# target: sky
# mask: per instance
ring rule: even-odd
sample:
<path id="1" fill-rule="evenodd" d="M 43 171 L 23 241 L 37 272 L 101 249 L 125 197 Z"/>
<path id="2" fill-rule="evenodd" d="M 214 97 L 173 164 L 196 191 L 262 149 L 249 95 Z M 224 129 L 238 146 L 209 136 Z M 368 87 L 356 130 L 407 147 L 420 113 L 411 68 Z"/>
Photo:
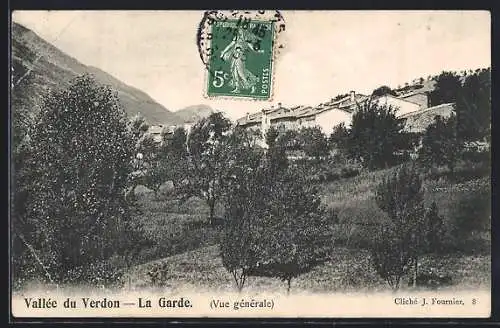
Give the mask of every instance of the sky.
<path id="1" fill-rule="evenodd" d="M 196 44 L 196 30 L 203 15 L 203 11 L 15 11 L 12 20 L 31 29 L 41 37 L 84 64 L 98 67 L 130 85 L 141 89 L 172 112 L 191 105 L 206 104 L 215 109 L 222 110 L 232 119 L 281 103 L 286 106 L 315 105 L 352 90 L 367 94 L 380 85 L 395 87 L 417 78 L 436 74 L 444 70 L 476 69 L 491 66 L 491 24 L 489 11 L 281 11 L 287 25 L 279 40 L 285 47 L 276 60 L 273 79 L 273 98 L 269 101 L 240 99 L 228 100 L 215 100 L 204 98 L 205 69 L 199 56 Z"/>

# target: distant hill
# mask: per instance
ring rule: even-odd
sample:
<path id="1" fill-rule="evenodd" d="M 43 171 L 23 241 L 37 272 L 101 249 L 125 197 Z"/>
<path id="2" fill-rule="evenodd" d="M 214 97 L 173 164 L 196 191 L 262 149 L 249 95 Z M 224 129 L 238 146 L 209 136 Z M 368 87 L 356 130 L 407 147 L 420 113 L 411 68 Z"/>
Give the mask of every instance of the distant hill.
<path id="1" fill-rule="evenodd" d="M 203 118 L 207 117 L 211 114 L 215 112 L 210 106 L 202 104 L 198 105 L 195 105 L 189 106 L 175 112 L 175 115 L 179 118 L 184 122 L 186 123 L 191 122 L 195 122 Z"/>
<path id="2" fill-rule="evenodd" d="M 92 73 L 99 82 L 109 85 L 118 92 L 119 99 L 126 113 L 130 116 L 140 112 L 150 124 L 176 124 L 181 121 L 176 115 L 155 101 L 143 91 L 128 85 L 98 68 L 86 66 L 43 39 L 29 29 L 17 23 L 13 23 L 12 30 L 12 62 L 13 74 L 17 82 L 21 76 L 25 76 L 19 84 L 14 86 L 12 107 L 14 115 L 17 110 L 27 116 L 32 116 L 39 108 L 41 99 L 51 89 L 67 87 L 72 78 L 84 73 Z M 29 117 L 25 117 L 24 121 L 29 121 Z"/>

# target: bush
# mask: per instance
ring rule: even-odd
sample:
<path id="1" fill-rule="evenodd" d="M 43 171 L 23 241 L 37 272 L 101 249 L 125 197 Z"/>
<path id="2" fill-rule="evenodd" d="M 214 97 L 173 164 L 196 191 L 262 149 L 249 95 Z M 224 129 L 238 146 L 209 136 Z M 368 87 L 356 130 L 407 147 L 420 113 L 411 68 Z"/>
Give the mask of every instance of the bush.
<path id="1" fill-rule="evenodd" d="M 462 200 L 457 206 L 452 216 L 454 220 L 454 227 L 453 225 L 454 235 L 459 239 L 464 240 L 470 237 L 472 233 L 480 231 L 489 231 L 491 219 L 491 193 L 487 190 L 482 190 L 466 194 Z"/>
<path id="2" fill-rule="evenodd" d="M 343 167 L 341 170 L 341 174 L 340 174 L 342 178 L 350 178 L 359 175 L 360 171 L 360 170 L 355 168 L 349 167 Z"/>
<path id="3" fill-rule="evenodd" d="M 293 161 L 293 166 L 299 168 L 305 174 L 306 178 L 309 182 L 318 183 L 332 182 L 344 178 L 350 178 L 359 175 L 361 171 L 359 165 L 349 164 L 342 163 L 335 158 L 329 158 L 326 160 L 318 161 L 307 159 L 302 159 Z"/>
<path id="4" fill-rule="evenodd" d="M 392 289 L 398 289 L 400 284 L 401 279 L 408 271 L 413 259 L 412 249 L 406 245 L 404 239 L 392 234 L 386 234 L 386 231 L 381 230 L 374 239 L 374 241 L 371 246 L 371 261 L 376 271 L 389 285 Z"/>
<path id="5" fill-rule="evenodd" d="M 93 263 L 88 266 L 73 268 L 67 272 L 64 282 L 69 283 L 77 281 L 83 283 L 88 283 L 94 286 L 101 286 L 119 288 L 124 285 L 123 274 L 124 265 L 117 265 L 116 260 L 114 261 L 105 261 Z"/>
<path id="6" fill-rule="evenodd" d="M 378 186 L 376 192 L 376 201 L 381 210 L 387 213 L 388 221 L 376 232 L 370 249 L 372 262 L 378 274 L 394 289 L 399 288 L 400 280 L 407 271 L 409 265 L 413 264 L 417 275 L 418 259 L 427 249 L 426 241 L 427 229 L 423 199 L 422 181 L 414 166 L 403 166 L 396 172 L 382 181 Z"/>
<path id="7" fill-rule="evenodd" d="M 473 163 L 486 163 L 490 164 L 491 162 L 491 153 L 489 150 L 483 151 L 479 151 L 476 149 L 467 149 L 462 152 L 461 157 L 462 155 L 462 160 L 467 161 L 469 161 Z"/>
<path id="8" fill-rule="evenodd" d="M 446 253 L 465 252 L 469 254 L 476 250 L 480 253 L 489 252 L 489 239 L 488 235 L 491 230 L 491 188 L 489 177 L 482 178 L 464 182 L 451 184 L 447 181 L 438 182 L 432 181 L 428 181 L 426 196 L 426 201 L 429 205 L 433 200 L 438 204 L 440 215 L 443 215 L 443 224 L 444 232 L 439 238 L 443 247 L 442 252 Z"/>
<path id="9" fill-rule="evenodd" d="M 165 264 L 155 264 L 147 273 L 150 280 L 150 282 L 153 287 L 158 286 L 164 286 L 168 279 L 168 275 L 167 264 L 163 263 Z"/>

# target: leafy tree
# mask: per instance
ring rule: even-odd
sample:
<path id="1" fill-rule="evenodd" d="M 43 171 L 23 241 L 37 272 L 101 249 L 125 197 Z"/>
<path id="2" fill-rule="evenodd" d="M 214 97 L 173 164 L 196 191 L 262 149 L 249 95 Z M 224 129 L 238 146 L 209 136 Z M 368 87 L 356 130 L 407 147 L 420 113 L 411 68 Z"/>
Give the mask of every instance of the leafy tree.
<path id="1" fill-rule="evenodd" d="M 189 164 L 189 172 L 188 174 L 189 186 L 188 190 L 190 194 L 202 197 L 206 201 L 209 208 L 209 222 L 214 225 L 214 217 L 215 207 L 223 192 L 224 188 L 224 180 L 226 172 L 226 164 L 228 152 L 228 146 L 227 141 L 231 126 L 231 122 L 219 112 L 217 112 L 197 122 L 192 128 L 188 139 Z"/>
<path id="2" fill-rule="evenodd" d="M 19 259 L 14 267 L 16 276 L 47 278 L 55 282 L 95 279 L 114 269 L 99 272 L 94 271 L 116 254 L 123 254 L 129 246 L 125 236 L 138 232 L 129 230 L 132 217 L 132 208 L 125 198 L 128 176 L 132 169 L 133 139 L 128 129 L 125 114 L 115 94 L 106 86 L 99 85 L 91 76 L 84 75 L 74 79 L 67 89 L 54 91 L 44 99 L 41 114 L 30 138 L 31 150 L 26 161 L 26 173 L 22 188 L 25 192 L 22 211 L 16 212 L 13 247 L 13 259 Z"/>
<path id="3" fill-rule="evenodd" d="M 161 160 L 162 159 L 156 158 L 149 163 L 144 175 L 143 180 L 144 185 L 150 189 L 154 191 L 155 199 L 158 199 L 158 195 L 161 185 L 167 181 L 168 171 L 169 167 L 168 169 Z"/>
<path id="4" fill-rule="evenodd" d="M 174 131 L 171 137 L 168 135 L 163 135 L 163 141 L 159 156 L 162 164 L 166 169 L 165 173 L 167 180 L 171 180 L 178 193 L 183 193 L 183 182 L 187 179 L 188 173 L 188 165 L 187 134 L 183 127 L 177 127 Z"/>
<path id="5" fill-rule="evenodd" d="M 427 250 L 425 237 L 426 235 L 425 209 L 423 203 L 422 180 L 413 166 L 404 165 L 392 175 L 383 180 L 376 188 L 376 203 L 387 215 L 388 220 L 381 227 L 380 231 L 376 231 L 371 248 L 371 259 L 378 274 L 387 281 L 390 286 L 395 289 L 399 288 L 400 279 L 408 270 L 409 266 L 413 263 L 414 267 L 414 283 L 416 283 L 419 256 Z"/>
<path id="6" fill-rule="evenodd" d="M 136 145 L 136 149 L 138 153 L 142 154 L 142 160 L 145 165 L 155 160 L 158 155 L 159 149 L 158 145 L 151 134 L 146 133 L 141 136 Z"/>
<path id="7" fill-rule="evenodd" d="M 372 94 L 373 97 L 376 97 L 388 95 L 397 96 L 397 93 L 394 91 L 389 87 L 384 85 L 374 90 Z"/>
<path id="8" fill-rule="evenodd" d="M 300 150 L 301 148 L 301 142 L 299 132 L 300 131 L 289 129 L 280 134 L 276 140 L 277 143 L 286 150 Z"/>
<path id="9" fill-rule="evenodd" d="M 10 162 L 11 168 L 10 172 L 11 184 L 10 192 L 12 208 L 11 217 L 13 227 L 21 226 L 20 218 L 25 211 L 25 205 L 28 194 L 27 185 L 30 179 L 29 172 L 26 167 L 31 150 L 29 142 L 29 130 L 34 124 L 36 117 L 31 111 L 34 107 L 28 96 L 28 92 L 34 81 L 33 75 L 24 64 L 13 56 L 12 60 L 10 97 L 11 105 L 10 111 L 11 129 L 11 137 L 10 141 L 11 157 Z M 35 60 L 36 54 L 31 50 L 19 44 L 18 45 L 13 38 L 13 54 L 15 55 L 16 49 L 23 52 L 22 57 L 31 61 Z M 31 265 L 31 258 L 20 258 L 16 256 L 16 261 L 15 265 L 25 269 L 26 265 L 22 262 L 30 262 L 26 264 Z M 19 244 L 21 240 L 14 238 L 14 243 Z M 26 247 L 21 244 L 19 247 Z"/>
<path id="10" fill-rule="evenodd" d="M 460 149 L 460 143 L 456 134 L 456 116 L 452 116 L 447 119 L 445 119 L 440 116 L 436 116 L 433 123 L 427 127 L 422 140 L 422 146 L 419 150 L 419 162 L 423 164 L 426 167 L 430 167 L 433 165 L 446 165 L 452 173 L 459 155 Z"/>
<path id="11" fill-rule="evenodd" d="M 444 71 L 440 75 L 435 78 L 435 83 L 434 90 L 430 94 L 430 98 L 431 106 L 434 106 L 446 103 L 455 103 L 460 96 L 462 85 L 460 78 L 455 72 Z"/>
<path id="12" fill-rule="evenodd" d="M 182 127 L 177 127 L 174 131 L 171 139 L 165 138 L 164 136 L 164 147 L 167 148 L 167 152 L 171 154 L 175 158 L 179 159 L 187 157 L 188 153 L 187 148 L 187 134 L 186 130 Z"/>
<path id="13" fill-rule="evenodd" d="M 287 139 L 293 134 L 283 133 L 285 134 L 280 135 L 275 142 L 271 143 L 264 159 L 266 162 L 269 170 L 269 174 L 273 174 L 278 175 L 287 170 L 289 166 L 288 158 L 286 153 L 287 149 L 287 146 L 291 140 Z"/>
<path id="14" fill-rule="evenodd" d="M 271 127 L 267 130 L 265 138 L 266 144 L 270 147 L 274 147 L 278 139 L 279 135 L 279 133 L 277 129 L 273 127 Z"/>
<path id="15" fill-rule="evenodd" d="M 129 123 L 130 129 L 135 139 L 135 140 L 139 141 L 148 130 L 149 129 L 149 125 L 146 120 L 142 115 L 138 113 L 130 119 Z"/>
<path id="16" fill-rule="evenodd" d="M 458 136 L 463 140 L 468 141 L 473 141 L 485 139 L 491 132 L 491 71 L 489 69 L 470 75 L 465 78 L 464 84 L 461 93 L 456 102 L 456 106 L 455 110 L 457 117 Z"/>
<path id="17" fill-rule="evenodd" d="M 139 184 L 141 183 L 145 186 L 153 191 L 156 199 L 158 198 L 158 193 L 161 186 L 168 178 L 169 169 L 165 160 L 161 155 L 161 150 L 160 145 L 156 142 L 151 134 L 145 133 L 138 141 L 136 145 L 137 152 L 143 157 L 139 161 L 138 166 L 140 174 L 135 182 Z"/>
<path id="18" fill-rule="evenodd" d="M 332 132 L 330 136 L 329 143 L 334 147 L 335 147 L 342 152 L 345 152 L 348 142 L 349 134 L 349 130 L 345 125 L 344 123 L 341 123 L 334 127 Z"/>
<path id="19" fill-rule="evenodd" d="M 132 161 L 132 163 L 134 170 L 129 176 L 129 183 L 130 187 L 127 191 L 127 199 L 135 201 L 135 188 L 140 184 L 144 184 L 144 168 L 145 170 L 144 161 L 144 156 L 145 148 L 148 148 L 148 144 L 154 147 L 154 141 L 151 135 L 146 134 L 149 128 L 149 125 L 143 116 L 139 112 L 128 121 L 128 127 L 134 141 L 135 146 L 134 151 L 135 155 Z"/>
<path id="20" fill-rule="evenodd" d="M 385 168 L 391 165 L 395 162 L 395 152 L 399 150 L 398 146 L 401 139 L 402 131 L 404 123 L 395 116 L 396 109 L 386 106 L 381 106 L 368 100 L 357 110 L 353 116 L 348 142 L 347 144 L 350 158 L 361 161 L 362 164 L 370 169 Z"/>
<path id="21" fill-rule="evenodd" d="M 309 128 L 302 128 L 299 133 L 300 133 L 301 145 L 302 149 L 307 156 L 313 157 L 317 160 L 328 155 L 329 151 L 328 143 L 328 139 L 319 127 L 313 127 Z"/>
<path id="22" fill-rule="evenodd" d="M 241 291 L 248 276 L 259 276 L 276 277 L 286 281 L 289 289 L 293 278 L 309 270 L 326 259 L 331 243 L 331 229 L 333 222 L 332 215 L 325 215 L 316 189 L 306 182 L 301 172 L 285 167 L 278 168 L 273 162 L 273 153 L 263 154 L 244 146 L 231 164 L 232 170 L 231 178 L 228 183 L 224 199 L 225 209 L 225 221 L 223 237 L 221 243 L 221 253 L 224 266 L 234 277 L 237 287 Z M 274 145 L 276 151 L 283 151 L 281 147 Z"/>
<path id="23" fill-rule="evenodd" d="M 16 41 L 16 38 L 12 38 L 12 63 L 10 75 L 11 80 L 10 89 L 10 147 L 11 151 L 10 164 L 11 166 L 10 175 L 12 207 L 12 217 L 14 222 L 19 213 L 24 212 L 27 180 L 28 179 L 25 175 L 26 171 L 25 165 L 28 159 L 31 150 L 29 142 L 30 136 L 30 131 L 35 124 L 37 118 L 36 113 L 36 103 L 32 94 L 36 79 L 35 74 L 26 64 L 32 65 L 37 59 L 37 54 L 31 49 Z"/>
<path id="24" fill-rule="evenodd" d="M 239 292 L 243 288 L 251 268 L 256 266 L 259 258 L 259 232 L 256 228 L 260 219 L 265 215 L 265 195 L 269 187 L 266 183 L 266 177 L 265 172 L 262 168 L 263 153 L 255 150 L 244 143 L 236 135 L 231 139 L 233 147 L 228 165 L 227 185 L 223 197 L 225 210 L 224 219 L 224 227 L 220 246 L 223 265 L 232 274 Z"/>
<path id="25" fill-rule="evenodd" d="M 267 215 L 263 216 L 256 229 L 261 234 L 257 242 L 260 248 L 258 265 L 249 269 L 249 275 L 279 278 L 287 283 L 287 291 L 289 293 L 292 279 L 309 271 L 316 266 L 325 262 L 332 248 L 333 232 L 333 226 L 336 220 L 336 216 L 326 215 L 326 211 L 320 201 L 318 190 L 307 181 L 301 171 L 291 168 L 272 180 L 272 187 L 265 202 Z"/>
<path id="26" fill-rule="evenodd" d="M 238 150 L 242 147 L 247 147 L 251 149 L 259 149 L 259 151 L 263 151 L 267 147 L 262 147 L 261 139 L 262 135 L 261 131 L 258 129 L 246 129 L 240 126 L 237 126 L 232 129 L 230 134 L 228 134 L 229 138 L 229 146 L 230 150 L 237 148 Z M 276 131 L 272 126 L 268 131 L 268 133 L 273 130 Z M 268 141 L 269 141 L 266 133 L 266 145 Z"/>

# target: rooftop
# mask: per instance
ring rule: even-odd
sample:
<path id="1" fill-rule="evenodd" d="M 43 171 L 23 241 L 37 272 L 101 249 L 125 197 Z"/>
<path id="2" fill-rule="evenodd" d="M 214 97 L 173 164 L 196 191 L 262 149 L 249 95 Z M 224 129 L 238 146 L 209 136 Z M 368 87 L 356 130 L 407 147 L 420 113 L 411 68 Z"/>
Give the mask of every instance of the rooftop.
<path id="1" fill-rule="evenodd" d="M 421 132 L 425 131 L 428 126 L 433 122 L 435 117 L 438 116 L 445 118 L 449 117 L 454 111 L 454 103 L 446 103 L 443 104 L 412 112 L 404 114 L 400 118 L 406 119 L 405 130 L 412 132 Z"/>
<path id="2" fill-rule="evenodd" d="M 310 106 L 297 106 L 289 108 L 284 107 L 279 104 L 277 108 L 264 109 L 260 112 L 251 114 L 241 118 L 236 121 L 238 125 L 244 125 L 257 124 L 261 122 L 263 111 L 271 120 L 275 120 L 287 118 L 291 118 L 295 119 L 312 116 L 328 110 L 335 109 L 344 111 L 350 113 L 352 113 L 357 103 L 360 103 L 368 99 L 368 96 L 360 94 L 354 94 L 354 100 L 351 99 L 351 94 L 337 100 L 332 99 L 329 101 L 320 104 L 314 107 Z"/>

